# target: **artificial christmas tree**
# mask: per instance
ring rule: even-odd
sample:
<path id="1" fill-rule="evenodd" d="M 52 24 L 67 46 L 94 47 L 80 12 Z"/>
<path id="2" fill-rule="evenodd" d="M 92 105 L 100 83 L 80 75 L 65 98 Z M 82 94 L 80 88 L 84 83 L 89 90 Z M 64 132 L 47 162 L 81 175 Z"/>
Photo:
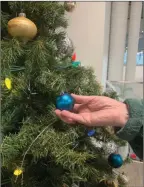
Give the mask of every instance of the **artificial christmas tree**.
<path id="1" fill-rule="evenodd" d="M 96 80 L 92 69 L 81 66 L 72 66 L 72 62 L 71 58 L 73 54 L 73 50 L 65 50 L 70 52 L 64 54 L 64 50 L 60 50 L 60 44 L 63 44 L 66 33 L 59 28 L 67 28 L 67 21 L 65 18 L 65 6 L 57 2 L 10 2 L 2 4 L 2 39 L 1 43 L 2 49 L 2 130 L 3 138 L 1 146 L 2 162 L 2 184 L 6 187 L 60 187 L 65 186 L 70 187 L 75 186 L 96 186 L 100 181 L 115 178 L 114 170 L 108 163 L 106 151 L 92 142 L 92 137 L 96 141 L 100 141 L 106 143 L 113 141 L 119 145 L 123 143 L 112 133 L 106 128 L 85 129 L 82 125 L 70 127 L 55 116 L 55 109 L 56 99 L 62 92 L 73 93 L 84 95 L 102 95 L 101 85 Z M 14 38 L 8 33 L 7 26 L 8 21 L 17 16 L 19 12 L 24 12 L 27 16 L 37 27 L 37 35 L 26 42 L 18 38 Z M 107 96 L 114 97 L 113 92 L 112 95 L 107 94 Z"/>

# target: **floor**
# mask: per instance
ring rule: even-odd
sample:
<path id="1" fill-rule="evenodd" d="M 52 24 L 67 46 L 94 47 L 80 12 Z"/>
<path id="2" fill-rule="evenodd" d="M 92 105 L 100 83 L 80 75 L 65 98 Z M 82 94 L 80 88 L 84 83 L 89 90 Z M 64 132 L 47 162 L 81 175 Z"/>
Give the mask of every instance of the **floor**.
<path id="1" fill-rule="evenodd" d="M 143 170 L 144 166 L 143 162 L 136 161 L 132 162 L 134 163 L 128 164 L 120 168 L 119 170 L 125 172 L 125 173 L 128 177 L 129 179 L 129 183 L 127 187 L 144 187 L 144 172 Z"/>

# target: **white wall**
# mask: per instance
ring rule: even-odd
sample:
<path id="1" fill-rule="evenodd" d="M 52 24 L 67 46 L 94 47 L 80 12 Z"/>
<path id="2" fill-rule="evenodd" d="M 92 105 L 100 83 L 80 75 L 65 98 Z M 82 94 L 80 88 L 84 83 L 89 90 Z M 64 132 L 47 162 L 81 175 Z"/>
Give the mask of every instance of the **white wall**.
<path id="1" fill-rule="evenodd" d="M 140 66 L 136 66 L 136 70 L 135 74 L 134 78 L 135 76 L 135 80 L 133 81 L 139 82 L 143 82 L 143 69 L 144 69 L 142 65 Z M 124 81 L 124 77 L 126 72 L 126 66 L 124 66 L 123 69 L 123 79 Z"/>
<path id="2" fill-rule="evenodd" d="M 80 60 L 82 65 L 94 67 L 95 73 L 99 81 L 104 84 L 103 75 L 104 73 L 106 77 L 106 73 L 103 70 L 104 65 L 106 69 L 106 67 L 108 51 L 108 42 L 109 28 L 108 30 L 109 24 L 108 25 L 109 17 L 109 11 L 110 11 L 109 7 L 110 3 L 106 2 L 77 2 L 75 10 L 71 13 L 67 13 L 67 17 L 69 21 L 69 26 L 67 30 L 69 37 L 73 40 L 75 48 L 75 51 L 77 55 L 77 60 Z"/>
<path id="3" fill-rule="evenodd" d="M 112 4 L 111 19 L 110 36 L 109 55 L 108 75 L 108 80 L 113 81 L 120 81 L 122 80 L 123 66 L 123 62 L 125 49 L 126 35 L 127 30 L 128 6 L 128 2 L 123 2 L 113 1 Z"/>
<path id="4" fill-rule="evenodd" d="M 135 80 L 136 81 L 143 82 L 143 71 L 144 67 L 142 66 L 136 66 Z"/>

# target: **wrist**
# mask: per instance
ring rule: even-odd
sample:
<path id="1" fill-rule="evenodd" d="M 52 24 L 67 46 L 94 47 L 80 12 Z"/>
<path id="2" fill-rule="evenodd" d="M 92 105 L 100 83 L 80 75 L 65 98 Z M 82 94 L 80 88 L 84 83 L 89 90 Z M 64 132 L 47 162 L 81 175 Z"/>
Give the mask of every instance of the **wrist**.
<path id="1" fill-rule="evenodd" d="M 120 117 L 119 121 L 120 121 L 119 125 L 115 126 L 114 129 L 115 134 L 116 133 L 122 128 L 125 126 L 129 118 L 128 106 L 124 103 L 121 103 L 121 108 L 120 106 L 121 114 L 119 114 L 119 119 Z"/>
<path id="2" fill-rule="evenodd" d="M 124 103 L 121 103 L 120 111 L 121 109 L 120 116 L 120 127 L 124 127 L 126 124 L 129 118 L 129 114 L 128 105 Z"/>
<path id="3" fill-rule="evenodd" d="M 124 107 L 124 119 L 123 126 L 125 126 L 129 118 L 129 111 L 128 107 L 129 107 L 127 104 L 123 103 Z"/>
<path id="4" fill-rule="evenodd" d="M 129 117 L 126 124 L 125 124 L 123 128 L 122 128 L 117 132 L 117 136 L 127 141 L 131 141 L 138 136 L 139 138 L 141 137 L 142 139 L 142 133 L 140 135 L 140 132 L 142 132 L 144 118 L 144 112 L 143 114 L 144 108 L 144 104 L 142 100 L 134 99 L 128 99 L 123 102 L 126 104 L 129 116 Z"/>

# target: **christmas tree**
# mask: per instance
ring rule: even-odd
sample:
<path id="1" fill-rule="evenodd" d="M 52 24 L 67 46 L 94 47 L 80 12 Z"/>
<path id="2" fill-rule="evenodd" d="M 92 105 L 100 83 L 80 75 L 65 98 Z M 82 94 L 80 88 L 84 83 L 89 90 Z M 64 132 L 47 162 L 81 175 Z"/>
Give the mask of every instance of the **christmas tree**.
<path id="1" fill-rule="evenodd" d="M 55 108 L 56 99 L 62 92 L 73 93 L 83 95 L 102 95 L 102 89 L 96 78 L 92 69 L 83 67 L 72 62 L 71 58 L 73 54 L 74 50 L 71 40 L 67 38 L 67 34 L 65 30 L 68 24 L 65 15 L 65 9 L 63 3 L 53 2 L 2 2 L 2 39 L 1 43 L 2 49 L 2 99 L 2 130 L 3 138 L 1 146 L 2 164 L 2 184 L 6 187 L 71 187 L 74 185 L 81 186 L 95 186 L 103 180 L 115 180 L 115 174 L 112 167 L 108 163 L 107 157 L 110 152 L 102 146 L 97 146 L 97 142 L 101 142 L 105 145 L 109 142 L 114 142 L 119 145 L 124 144 L 114 134 L 110 128 L 98 128 L 92 129 L 92 135 L 88 134 L 89 130 L 80 125 L 72 126 L 72 127 L 58 119 L 54 112 Z M 113 93 L 111 94 L 104 94 L 110 97 L 117 97 Z"/>

